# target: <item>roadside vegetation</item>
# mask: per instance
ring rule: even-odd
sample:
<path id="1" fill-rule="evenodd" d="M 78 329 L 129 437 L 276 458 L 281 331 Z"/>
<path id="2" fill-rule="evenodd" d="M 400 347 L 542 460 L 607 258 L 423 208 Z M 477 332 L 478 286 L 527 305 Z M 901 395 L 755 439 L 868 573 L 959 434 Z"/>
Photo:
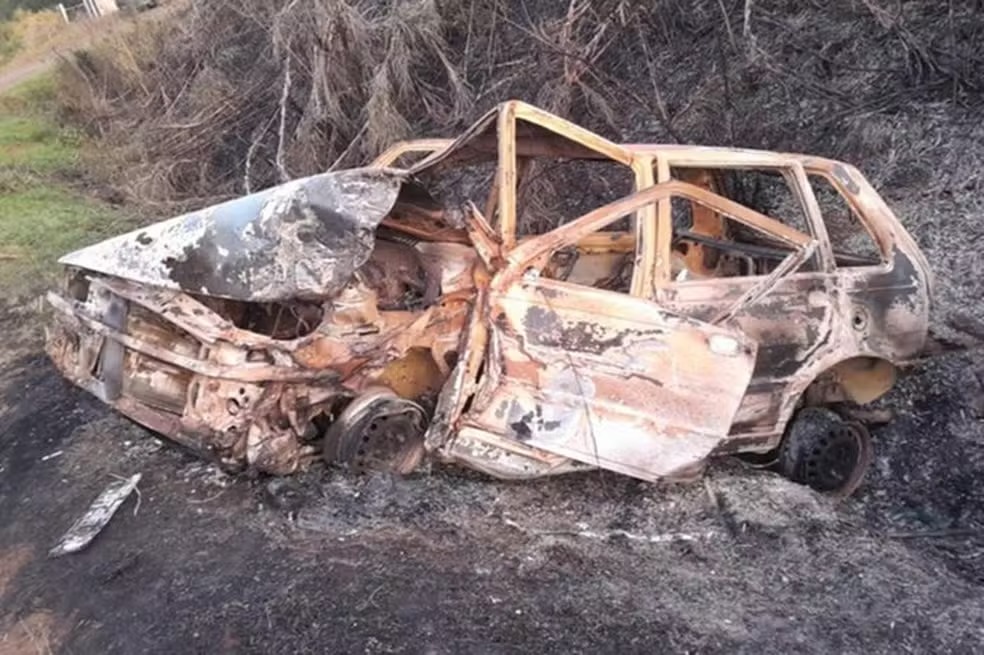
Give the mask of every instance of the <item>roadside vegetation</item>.
<path id="1" fill-rule="evenodd" d="M 39 290 L 53 279 L 57 258 L 69 250 L 97 241 L 121 229 L 125 224 L 121 212 L 87 192 L 80 169 L 80 153 L 83 141 L 77 132 L 58 126 L 53 115 L 54 80 L 51 76 L 43 75 L 20 85 L 0 96 L 0 287 L 8 300 Z"/>
<path id="2" fill-rule="evenodd" d="M 122 192 L 141 199 L 202 201 L 234 195 L 328 168 L 360 165 L 395 140 L 415 135 L 454 135 L 499 101 L 520 98 L 616 139 L 727 145 L 811 152 L 868 164 L 878 181 L 902 186 L 933 171 L 925 149 L 934 147 L 935 136 L 925 134 L 942 112 L 957 114 L 984 99 L 984 57 L 979 43 L 981 2 L 891 2 L 876 0 L 825 5 L 789 1 L 681 0 L 653 3 L 607 0 L 528 3 L 512 0 L 377 2 L 373 0 L 192 0 L 172 5 L 167 17 L 81 53 L 63 71 L 60 99 L 69 116 L 106 143 L 106 167 Z"/>
<path id="3" fill-rule="evenodd" d="M 29 11 L 23 8 L 9 11 L 9 17 L 0 16 L 0 65 L 7 63 L 19 55 L 33 56 L 57 39 L 68 27 L 58 12 L 54 10 Z"/>
<path id="4" fill-rule="evenodd" d="M 82 18 L 84 14 L 80 4 L 71 8 L 72 22 L 66 24 L 60 12 L 54 9 L 36 9 L 37 3 L 21 2 L 6 5 L 0 0 L 0 93 L 14 85 L 52 68 L 59 62 L 70 58 L 75 51 L 90 47 L 102 40 L 118 33 L 130 31 L 141 22 L 142 15 L 127 10 L 92 20 Z M 182 0 L 172 0 L 178 4 Z"/>

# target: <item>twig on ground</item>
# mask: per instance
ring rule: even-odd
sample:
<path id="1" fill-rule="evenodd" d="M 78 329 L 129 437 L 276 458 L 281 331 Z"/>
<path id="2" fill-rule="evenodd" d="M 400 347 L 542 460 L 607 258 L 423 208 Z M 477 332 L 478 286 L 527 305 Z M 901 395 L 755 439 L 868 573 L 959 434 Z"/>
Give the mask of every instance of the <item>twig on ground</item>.
<path id="1" fill-rule="evenodd" d="M 348 145 L 329 167 L 328 171 L 334 171 L 341 163 L 353 150 L 368 131 L 369 125 L 368 121 L 366 121 L 355 136 Z"/>
<path id="2" fill-rule="evenodd" d="M 977 536 L 984 534 L 984 531 L 978 529 L 962 528 L 955 528 L 918 532 L 906 532 L 888 533 L 883 536 L 889 539 L 899 539 L 897 540 L 932 538 L 961 537 Z"/>
<path id="3" fill-rule="evenodd" d="M 189 499 L 185 502 L 195 505 L 206 504 L 212 502 L 222 496 L 229 488 L 223 488 L 211 496 L 200 500 L 196 499 Z"/>
<path id="4" fill-rule="evenodd" d="M 727 10 L 724 4 L 723 0 L 717 0 L 729 38 L 733 51 L 737 52 L 738 48 L 737 44 Z"/>
<path id="5" fill-rule="evenodd" d="M 722 524 L 732 537 L 736 537 L 741 531 L 741 530 L 728 510 L 720 494 L 713 489 L 710 479 L 704 477 L 703 481 L 705 489 L 711 504 Z"/>
<path id="6" fill-rule="evenodd" d="M 26 632 L 34 647 L 36 652 L 42 655 L 51 655 L 51 651 L 50 644 L 46 643 L 42 645 L 37 638 L 27 623 L 22 619 L 18 619 L 22 629 Z"/>
<path id="7" fill-rule="evenodd" d="M 136 499 L 133 511 L 133 516 L 136 516 L 140 508 L 142 501 L 142 494 L 137 482 L 133 486 L 133 491 L 136 495 Z M 122 482 L 127 482 L 133 479 L 115 474 L 110 473 L 111 477 L 115 478 Z"/>
<path id="8" fill-rule="evenodd" d="M 754 39 L 751 29 L 751 21 L 753 0 L 745 0 L 743 12 L 743 37 L 746 39 Z"/>
<path id="9" fill-rule="evenodd" d="M 601 531 L 593 530 L 586 528 L 555 530 L 541 530 L 528 528 L 509 518 L 502 518 L 505 524 L 526 534 L 539 537 L 560 536 L 567 536 L 606 541 L 615 538 L 622 538 L 632 541 L 651 543 L 693 542 L 713 539 L 720 535 L 715 531 L 693 532 L 674 532 L 650 534 L 639 534 L 620 529 Z"/>
<path id="10" fill-rule="evenodd" d="M 263 138 L 278 115 L 273 113 L 268 120 L 254 132 L 253 137 L 246 156 L 244 167 L 244 189 L 247 194 L 252 193 L 250 178 L 250 172 L 253 158 Z"/>
<path id="11" fill-rule="evenodd" d="M 288 47 L 284 62 L 284 69 L 283 84 L 280 105 L 280 121 L 278 133 L 278 145 L 275 159 L 281 182 L 287 182 L 290 178 L 284 162 L 284 148 L 287 114 L 287 110 L 286 106 L 290 91 L 291 81 L 290 53 Z"/>

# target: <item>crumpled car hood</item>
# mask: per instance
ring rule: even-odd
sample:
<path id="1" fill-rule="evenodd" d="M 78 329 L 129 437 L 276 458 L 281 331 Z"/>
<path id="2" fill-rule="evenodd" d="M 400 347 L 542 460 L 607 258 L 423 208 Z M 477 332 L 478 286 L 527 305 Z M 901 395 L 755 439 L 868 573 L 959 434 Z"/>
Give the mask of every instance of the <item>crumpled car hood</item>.
<path id="1" fill-rule="evenodd" d="M 65 255 L 59 263 L 155 286 L 244 301 L 263 302 L 330 297 L 340 291 L 373 251 L 375 229 L 394 206 L 405 176 L 396 170 L 363 168 L 322 174 L 296 180 L 124 234 Z"/>

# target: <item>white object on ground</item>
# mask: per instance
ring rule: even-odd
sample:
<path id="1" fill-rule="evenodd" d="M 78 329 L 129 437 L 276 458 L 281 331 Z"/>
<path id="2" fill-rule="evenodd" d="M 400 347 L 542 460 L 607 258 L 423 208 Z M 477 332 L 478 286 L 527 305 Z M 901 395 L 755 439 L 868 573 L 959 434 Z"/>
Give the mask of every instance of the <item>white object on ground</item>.
<path id="1" fill-rule="evenodd" d="M 49 557 L 56 557 L 81 551 L 99 534 L 122 504 L 135 489 L 141 478 L 141 474 L 137 473 L 130 477 L 118 480 L 106 487 L 103 491 L 92 503 L 86 512 L 71 527 L 62 537 L 58 544 L 53 547 L 48 553 Z"/>

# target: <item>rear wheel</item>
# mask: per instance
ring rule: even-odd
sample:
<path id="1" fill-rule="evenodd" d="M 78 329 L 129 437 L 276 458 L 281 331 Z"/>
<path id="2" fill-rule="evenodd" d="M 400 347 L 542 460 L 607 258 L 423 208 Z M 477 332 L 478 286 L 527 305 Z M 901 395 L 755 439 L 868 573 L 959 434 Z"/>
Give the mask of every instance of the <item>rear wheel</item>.
<path id="1" fill-rule="evenodd" d="M 811 407 L 800 410 L 793 421 L 779 451 L 777 466 L 780 473 L 791 480 L 807 485 L 816 490 L 840 497 L 848 496 L 855 491 L 863 479 L 872 459 L 872 447 L 869 433 L 861 423 L 845 420 L 831 410 L 819 407 Z"/>

